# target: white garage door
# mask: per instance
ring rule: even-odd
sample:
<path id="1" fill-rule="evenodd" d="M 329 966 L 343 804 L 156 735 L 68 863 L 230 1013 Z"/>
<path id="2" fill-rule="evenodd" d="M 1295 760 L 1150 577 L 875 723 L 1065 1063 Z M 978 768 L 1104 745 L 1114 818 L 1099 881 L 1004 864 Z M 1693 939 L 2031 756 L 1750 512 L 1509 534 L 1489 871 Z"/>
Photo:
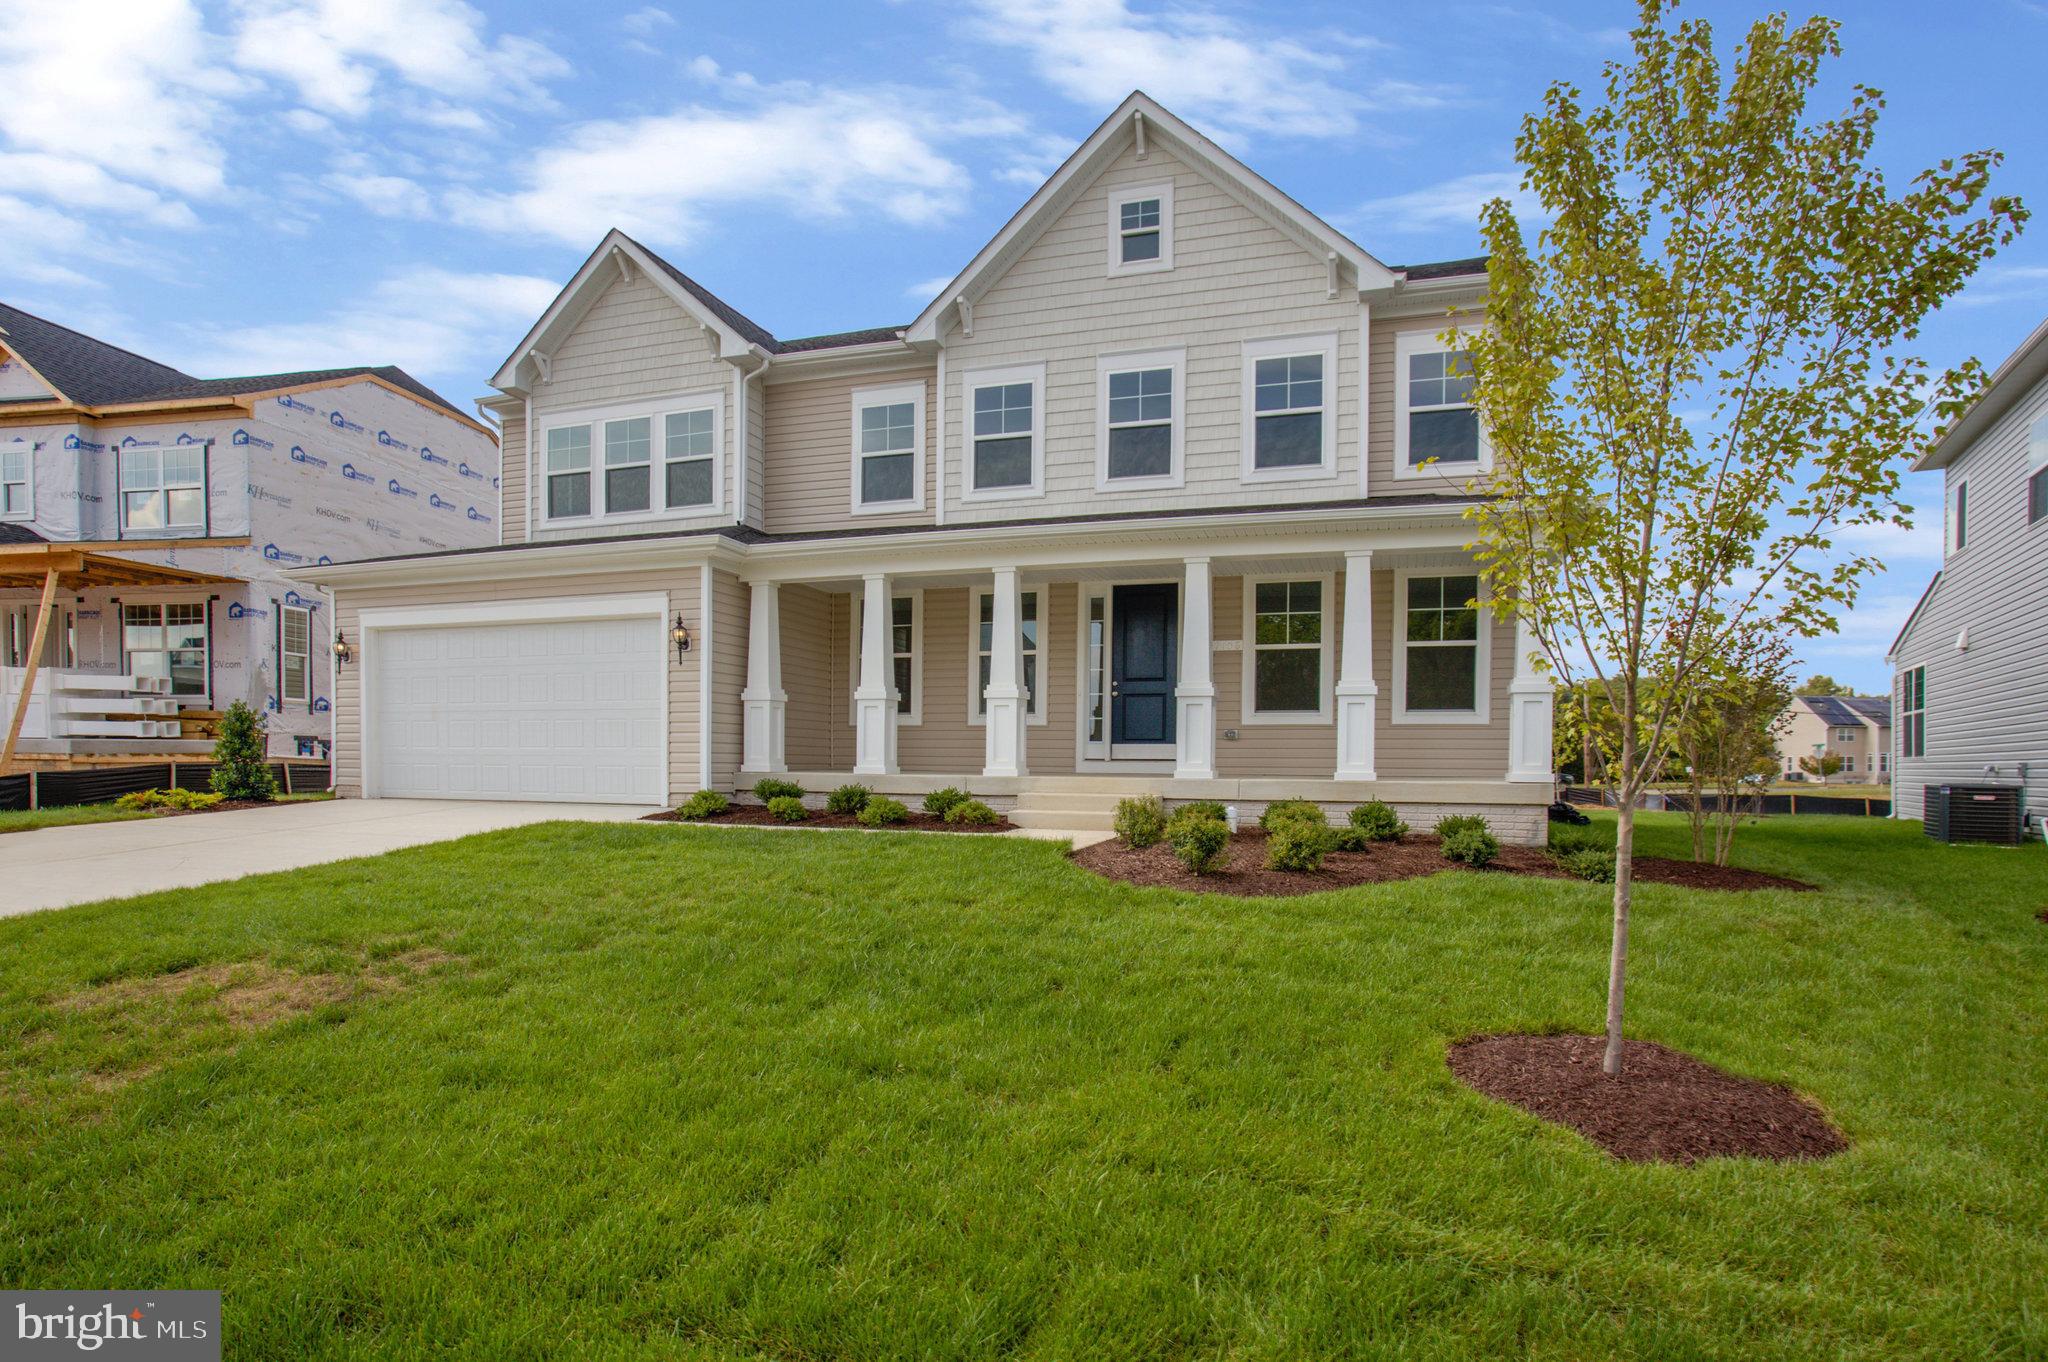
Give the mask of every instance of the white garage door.
<path id="1" fill-rule="evenodd" d="M 373 648 L 367 759 L 373 766 L 368 792 L 388 797 L 659 803 L 666 801 L 664 734 L 666 625 L 658 616 L 379 629 Z"/>

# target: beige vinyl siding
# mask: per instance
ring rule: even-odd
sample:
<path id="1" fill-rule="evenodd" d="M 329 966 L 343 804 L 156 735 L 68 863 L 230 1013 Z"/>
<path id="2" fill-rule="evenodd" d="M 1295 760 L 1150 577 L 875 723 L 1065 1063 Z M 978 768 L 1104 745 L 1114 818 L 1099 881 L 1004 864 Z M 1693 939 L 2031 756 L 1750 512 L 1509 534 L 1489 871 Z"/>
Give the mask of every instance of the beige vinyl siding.
<path id="1" fill-rule="evenodd" d="M 713 624 L 711 634 L 713 690 L 709 702 L 711 789 L 731 789 L 742 760 L 744 717 L 742 694 L 746 683 L 749 611 L 749 588 L 730 572 L 712 572 Z"/>
<path id="2" fill-rule="evenodd" d="M 745 384 L 747 407 L 747 441 L 746 506 L 739 509 L 734 519 L 757 528 L 764 528 L 767 479 L 765 446 L 767 429 L 768 398 L 765 391 L 765 379 L 751 376 Z"/>
<path id="3" fill-rule="evenodd" d="M 936 425 L 936 366 L 922 366 L 884 372 L 798 381 L 778 381 L 768 385 L 763 526 L 769 533 L 793 533 L 842 528 L 935 523 L 935 461 L 930 454 Z M 922 512 L 852 515 L 853 455 L 852 395 L 856 390 L 920 381 L 926 385 L 926 446 L 923 464 L 926 509 Z"/>
<path id="4" fill-rule="evenodd" d="M 1361 314 L 1355 289 L 1347 283 L 1329 299 L 1326 263 L 1157 144 L 1143 162 L 1126 150 L 974 305 L 974 336 L 947 332 L 948 518 L 960 521 L 1200 506 L 1297 503 L 1358 495 L 1358 350 Z M 1243 342 L 1248 339 L 1335 334 L 1339 372 L 1325 384 L 1337 419 L 1334 477 L 1246 484 L 1241 479 Z M 1185 347 L 1185 488 L 1164 491 L 1096 492 L 1098 356 Z M 973 370 L 1042 363 L 1047 364 L 1044 498 L 963 503 L 962 382 Z M 1107 278 L 1107 195 L 1111 186 L 1142 187 L 1171 179 L 1175 197 L 1174 268 L 1160 272 Z"/>
<path id="5" fill-rule="evenodd" d="M 1400 418 L 1395 381 L 1397 339 L 1404 334 L 1440 335 L 1455 320 L 1458 325 L 1470 325 L 1477 317 L 1461 316 L 1454 319 L 1440 312 L 1424 316 L 1372 321 L 1368 370 L 1369 490 L 1372 496 L 1463 493 L 1472 478 L 1465 473 L 1433 474 L 1407 479 L 1395 477 L 1395 422 Z"/>
<path id="6" fill-rule="evenodd" d="M 524 542 L 528 538 L 527 517 L 528 467 L 526 438 L 525 405 L 524 401 L 509 401 L 496 408 L 502 421 L 499 511 L 500 543 Z"/>
<path id="7" fill-rule="evenodd" d="M 834 596 L 805 585 L 784 585 L 778 591 L 781 637 L 782 685 L 788 698 L 785 713 L 785 749 L 788 766 L 795 770 L 835 769 L 834 726 L 829 720 L 835 663 L 840 656 L 832 626 Z"/>
<path id="8" fill-rule="evenodd" d="M 365 643 L 359 624 L 361 610 L 377 608 L 532 600 L 666 591 L 671 618 L 678 610 L 689 620 L 699 615 L 698 568 L 684 567 L 669 570 L 598 574 L 543 581 L 417 585 L 374 589 L 338 588 L 336 595 L 336 623 L 350 639 Z M 699 785 L 698 666 L 692 660 L 671 667 L 668 674 L 669 783 L 671 791 L 691 792 Z M 361 678 L 368 661 L 366 646 L 349 665 L 338 668 L 335 680 L 333 769 L 337 790 L 347 797 L 361 794 Z"/>
<path id="9" fill-rule="evenodd" d="M 551 358 L 551 378 L 533 394 L 537 444 L 553 413 L 638 403 L 667 397 L 715 393 L 721 422 L 722 509 L 714 513 L 608 523 L 603 520 L 552 528 L 543 526 L 538 509 L 545 479 L 534 477 L 527 499 L 531 538 L 557 539 L 711 526 L 733 519 L 733 366 L 717 358 L 715 341 L 690 315 L 646 277 L 637 274 L 630 280 L 616 280 L 599 296 Z M 602 439 L 593 431 L 593 476 L 602 473 Z M 655 446 L 655 503 L 660 500 L 660 439 L 657 431 Z"/>

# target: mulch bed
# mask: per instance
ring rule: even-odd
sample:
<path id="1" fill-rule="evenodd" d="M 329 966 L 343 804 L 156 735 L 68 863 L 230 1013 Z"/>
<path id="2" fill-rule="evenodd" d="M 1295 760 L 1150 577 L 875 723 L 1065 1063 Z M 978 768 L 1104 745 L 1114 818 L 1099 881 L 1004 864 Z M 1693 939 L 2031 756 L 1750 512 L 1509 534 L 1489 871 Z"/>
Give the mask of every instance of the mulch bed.
<path id="1" fill-rule="evenodd" d="M 777 818 L 763 805 L 734 804 L 722 815 L 713 818 L 684 820 L 674 810 L 666 810 L 644 816 L 644 821 L 870 830 L 853 816 L 814 810 L 800 823 L 786 823 Z M 1016 826 L 1005 818 L 993 824 L 978 825 L 946 822 L 940 817 L 913 810 L 906 821 L 891 825 L 886 830 L 904 830 L 953 833 L 999 833 L 1011 830 Z"/>
<path id="2" fill-rule="evenodd" d="M 1442 857 L 1437 836 L 1413 833 L 1397 843 L 1380 843 L 1363 852 L 1331 852 L 1319 870 L 1310 872 L 1272 870 L 1265 867 L 1266 833 L 1248 827 L 1232 837 L 1225 866 L 1218 872 L 1197 876 L 1188 871 L 1164 842 L 1136 850 L 1112 839 L 1073 852 L 1074 862 L 1102 876 L 1138 885 L 1241 896 L 1292 896 L 1428 876 L 1454 867 Z M 1761 872 L 1640 856 L 1634 860 L 1635 879 L 1696 889 L 1743 890 L 1770 888 L 1810 890 L 1815 886 Z M 1541 848 L 1503 845 L 1498 858 L 1481 873 L 1522 875 L 1556 879 L 1569 878 Z"/>
<path id="3" fill-rule="evenodd" d="M 1849 1143 L 1816 1106 L 1786 1086 L 1735 1076 L 1682 1052 L 1648 1041 L 1624 1041 L 1623 1074 L 1610 1080 L 1602 1071 L 1605 1038 L 1579 1035 L 1498 1035 L 1471 1038 L 1452 1045 L 1447 1062 L 1458 1078 L 1476 1091 L 1573 1129 L 1624 1161 L 1691 1164 L 1708 1157 L 1746 1157 L 1778 1160 L 1814 1160 L 1845 1151 Z"/>

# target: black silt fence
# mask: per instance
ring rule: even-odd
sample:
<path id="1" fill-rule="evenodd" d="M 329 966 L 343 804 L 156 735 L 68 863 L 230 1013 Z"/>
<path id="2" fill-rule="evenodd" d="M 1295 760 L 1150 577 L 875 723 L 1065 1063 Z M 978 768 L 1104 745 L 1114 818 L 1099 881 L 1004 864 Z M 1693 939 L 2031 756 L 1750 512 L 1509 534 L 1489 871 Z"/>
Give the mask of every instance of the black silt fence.
<path id="1" fill-rule="evenodd" d="M 141 790 L 174 788 L 200 792 L 210 791 L 214 764 L 206 761 L 129 765 L 84 769 L 72 768 L 0 777 L 0 810 L 24 810 L 34 806 L 46 807 L 111 802 L 125 794 Z M 326 790 L 331 782 L 331 766 L 326 763 L 276 763 L 270 766 L 281 793 L 313 793 Z"/>
<path id="2" fill-rule="evenodd" d="M 1889 799 L 1798 794 L 1767 794 L 1760 796 L 1739 796 L 1735 802 L 1738 813 L 1768 816 L 1787 815 L 1821 815 L 1890 817 L 1893 803 Z M 1614 807 L 1614 800 L 1606 791 L 1573 786 L 1564 793 L 1567 802 L 1592 807 Z M 1688 812 L 1691 807 L 1691 796 L 1684 792 L 1653 792 L 1652 802 L 1638 807 L 1660 807 L 1677 812 Z M 1701 801 L 1710 812 L 1720 812 L 1722 801 L 1720 795 L 1705 795 Z"/>

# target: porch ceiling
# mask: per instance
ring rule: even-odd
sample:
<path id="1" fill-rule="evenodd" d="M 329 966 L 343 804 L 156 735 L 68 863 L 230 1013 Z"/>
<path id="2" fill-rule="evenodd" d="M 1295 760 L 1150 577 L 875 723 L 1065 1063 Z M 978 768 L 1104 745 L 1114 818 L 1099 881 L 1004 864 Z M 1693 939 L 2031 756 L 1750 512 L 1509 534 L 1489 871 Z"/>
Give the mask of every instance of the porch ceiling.
<path id="1" fill-rule="evenodd" d="M 193 585 L 236 582 L 237 578 L 164 565 L 148 563 L 74 545 L 47 544 L 0 545 L 0 589 L 40 589 L 54 571 L 63 590 L 77 590 L 110 587 Z M 167 541 L 187 544 L 191 541 Z"/>

